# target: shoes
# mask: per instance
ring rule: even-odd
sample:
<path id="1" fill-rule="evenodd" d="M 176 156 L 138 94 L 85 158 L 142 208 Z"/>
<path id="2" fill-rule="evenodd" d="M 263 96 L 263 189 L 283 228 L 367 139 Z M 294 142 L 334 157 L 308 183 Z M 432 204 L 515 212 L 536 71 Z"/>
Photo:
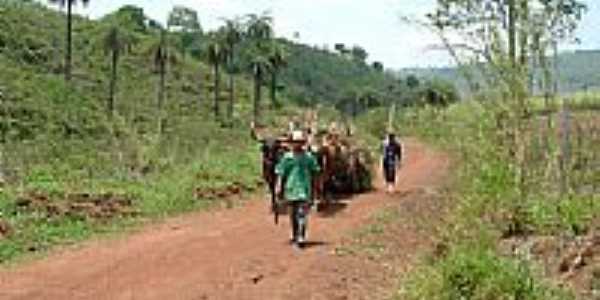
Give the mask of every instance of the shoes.
<path id="1" fill-rule="evenodd" d="M 390 194 L 394 193 L 395 189 L 393 186 L 389 185 L 388 187 L 387 185 L 387 191 L 385 191 L 389 194 Z"/>
<path id="2" fill-rule="evenodd" d="M 302 245 L 300 243 L 294 242 L 292 246 L 294 250 L 298 251 L 302 250 Z"/>

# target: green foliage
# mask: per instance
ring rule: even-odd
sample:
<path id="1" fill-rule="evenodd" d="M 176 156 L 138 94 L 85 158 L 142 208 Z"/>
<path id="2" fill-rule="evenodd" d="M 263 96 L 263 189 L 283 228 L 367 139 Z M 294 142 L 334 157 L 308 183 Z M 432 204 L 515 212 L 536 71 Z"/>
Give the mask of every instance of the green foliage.
<path id="1" fill-rule="evenodd" d="M 182 6 L 178 6 L 176 5 L 169 14 L 167 22 L 167 26 L 171 28 L 175 27 L 182 31 L 187 32 L 200 32 L 202 31 L 200 23 L 198 17 L 197 12 L 192 9 Z"/>
<path id="2" fill-rule="evenodd" d="M 364 63 L 368 57 L 368 55 L 367 51 L 363 48 L 359 46 L 353 46 L 353 47 L 350 51 L 353 59 L 359 62 Z"/>
<path id="3" fill-rule="evenodd" d="M 379 72 L 363 62 L 355 60 L 320 49 L 285 42 L 289 54 L 288 67 L 281 72 L 281 81 L 287 93 L 293 100 L 302 105 L 335 105 L 339 109 L 349 114 L 351 113 L 353 103 L 357 95 L 363 95 L 370 91 L 377 91 L 374 95 L 379 103 L 385 102 L 383 94 L 387 91 L 389 85 L 395 82 L 394 78 L 385 73 Z M 361 106 L 360 111 L 365 109 Z"/>
<path id="4" fill-rule="evenodd" d="M 501 109 L 491 103 L 468 101 L 451 105 L 443 110 L 430 106 L 400 109 L 395 117 L 395 129 L 400 136 L 417 136 L 453 154 L 454 162 L 451 170 L 454 187 L 451 196 L 457 202 L 451 220 L 442 234 L 442 239 L 449 252 L 433 261 L 425 261 L 426 266 L 410 277 L 407 290 L 403 291 L 399 299 L 515 299 L 570 299 L 539 280 L 539 276 L 530 270 L 532 262 L 519 262 L 521 258 L 496 254 L 496 239 L 516 235 L 557 234 L 582 235 L 590 230 L 592 223 L 600 217 L 599 205 L 590 180 L 571 179 L 571 193 L 561 195 L 557 190 L 558 182 L 556 177 L 546 175 L 552 162 L 538 158 L 549 148 L 534 145 L 540 138 L 537 131 L 531 133 L 534 140 L 522 139 L 532 144 L 527 148 L 529 157 L 527 166 L 526 193 L 522 193 L 517 169 L 510 154 L 515 145 L 505 142 L 505 132 L 498 128 L 497 117 Z M 359 119 L 358 126 L 376 136 L 382 136 L 386 131 L 387 112 L 382 109 L 372 111 Z M 573 142 L 573 161 L 583 158 L 592 166 L 599 158 L 593 155 L 597 150 L 592 144 L 599 138 L 590 131 L 583 131 L 584 143 L 578 146 Z M 594 113 L 578 113 L 574 127 L 587 124 L 585 115 L 595 120 Z M 568 173 L 575 178 L 590 178 L 591 174 L 584 167 Z M 559 149 L 558 141 L 551 134 L 547 138 L 550 149 Z M 540 120 L 532 119 L 531 124 L 537 124 Z M 557 158 L 553 155 L 549 155 L 550 160 Z"/>
<path id="5" fill-rule="evenodd" d="M 121 29 L 125 29 L 136 32 L 141 33 L 147 33 L 149 29 L 145 24 L 150 21 L 145 15 L 143 9 L 139 7 L 131 5 L 127 5 L 122 7 L 115 12 L 104 16 L 101 20 L 105 23 L 112 24 L 116 24 Z"/>
<path id="6" fill-rule="evenodd" d="M 596 50 L 579 50 L 571 52 L 567 51 L 563 52 L 558 55 L 558 89 L 561 94 L 570 94 L 584 91 L 595 92 L 600 89 L 600 76 L 597 71 L 600 67 L 600 51 Z M 438 78 L 453 83 L 461 95 L 466 95 L 471 93 L 468 84 L 462 75 L 463 71 L 459 68 L 415 68 L 402 70 L 400 74 L 414 74 L 420 77 L 428 79 Z M 534 71 L 535 78 L 531 93 L 540 96 L 544 94 L 544 88 L 541 83 L 540 75 L 540 71 Z M 486 87 L 485 80 L 481 79 L 476 82 L 481 88 Z M 474 68 L 469 68 L 468 72 L 476 72 Z M 549 56 L 547 59 L 552 60 Z"/>
<path id="7" fill-rule="evenodd" d="M 399 129 L 427 139 L 453 153 L 456 161 L 452 170 L 456 187 L 451 195 L 456 201 L 451 220 L 441 238 L 444 251 L 427 263 L 425 268 L 411 278 L 407 299 L 570 299 L 568 295 L 540 280 L 532 270 L 533 263 L 528 255 L 516 252 L 499 254 L 498 239 L 543 234 L 584 234 L 591 220 L 599 216 L 594 194 L 595 185 L 589 185 L 590 169 L 584 165 L 598 162 L 594 147 L 586 141 L 598 141 L 597 135 L 586 129 L 570 132 L 577 135 L 577 145 L 565 137 L 565 126 L 560 130 L 553 125 L 554 116 L 540 117 L 531 115 L 532 102 L 527 99 L 528 90 L 529 60 L 546 62 L 548 45 L 571 37 L 586 7 L 579 1 L 518 1 L 440 0 L 434 12 L 428 15 L 432 29 L 438 33 L 450 52 L 460 64 L 463 51 L 470 54 L 469 59 L 478 63 L 467 63 L 467 81 L 479 102 L 470 101 L 451 105 L 443 111 L 430 106 L 402 113 L 396 117 Z M 475 45 L 453 45 L 444 37 L 448 29 L 473 38 Z M 578 120 L 571 125 L 581 128 L 586 125 Z M 485 83 L 485 90 L 478 89 L 479 80 Z M 557 138 L 557 131 L 564 132 Z M 565 149 L 578 148 L 572 152 Z M 543 63 L 542 69 L 549 67 Z"/>
<path id="8" fill-rule="evenodd" d="M 528 202 L 527 212 L 532 226 L 542 233 L 547 234 L 560 234 L 566 230 L 570 235 L 578 236 L 586 233 L 590 228 L 590 224 L 600 216 L 600 208 L 597 199 L 592 197 L 575 197 L 570 199 L 561 199 L 557 202 L 550 202 L 543 199 Z"/>
<path id="9" fill-rule="evenodd" d="M 257 148 L 247 133 L 249 96 L 245 92 L 250 83 L 238 77 L 238 97 L 235 108 L 236 128 L 226 130 L 210 120 L 206 104 L 201 102 L 204 91 L 198 88 L 198 73 L 207 70 L 206 63 L 194 59 L 179 61 L 176 65 L 162 44 L 155 27 L 139 27 L 147 20 L 137 8 L 127 7 L 96 22 L 75 17 L 74 34 L 73 78 L 69 85 L 60 76 L 64 42 L 57 33 L 63 32 L 64 20 L 61 14 L 35 3 L 26 4 L 19 1 L 1 1 L 0 6 L 0 83 L 2 91 L 0 131 L 3 152 L 0 167 L 6 181 L 0 192 L 0 217 L 13 227 L 14 233 L 0 242 L 0 261 L 5 262 L 27 253 L 48 250 L 52 245 L 73 242 L 99 232 L 123 230 L 122 226 L 140 219 L 159 217 L 208 206 L 210 202 L 202 191 L 223 190 L 235 185 L 244 190 L 254 190 L 259 177 Z M 139 211 L 139 218 L 116 218 L 108 222 L 55 218 L 49 224 L 45 216 L 29 211 L 15 211 L 15 200 L 33 191 L 52 196 L 55 201 L 65 201 L 61 195 L 75 193 L 128 195 L 134 200 L 132 209 Z M 104 105 L 109 85 L 111 59 L 105 55 L 105 50 L 119 50 L 119 86 L 113 119 L 107 118 Z M 159 61 L 165 65 L 165 103 L 160 114 L 156 104 L 157 69 L 153 63 L 160 47 Z M 160 115 L 163 121 L 161 131 L 157 131 L 155 119 Z M 120 36 L 131 36 L 137 43 L 124 43 Z M 119 32 L 109 30 L 117 23 Z"/>
<path id="10" fill-rule="evenodd" d="M 187 53 L 191 53 L 193 55 L 199 56 L 201 51 L 201 45 L 205 42 L 205 38 L 203 35 L 203 31 L 196 11 L 187 7 L 176 5 L 169 14 L 167 22 L 167 29 L 170 34 L 172 42 L 184 57 Z"/>
<path id="11" fill-rule="evenodd" d="M 441 260 L 419 272 L 420 275 L 409 282 L 407 290 L 399 294 L 399 299 L 417 299 L 448 300 L 461 299 L 478 300 L 489 299 L 560 300 L 573 299 L 570 295 L 562 291 L 552 288 L 546 283 L 539 282 L 535 274 L 526 263 L 499 256 L 480 243 L 470 243 L 463 245 L 457 246 Z"/>

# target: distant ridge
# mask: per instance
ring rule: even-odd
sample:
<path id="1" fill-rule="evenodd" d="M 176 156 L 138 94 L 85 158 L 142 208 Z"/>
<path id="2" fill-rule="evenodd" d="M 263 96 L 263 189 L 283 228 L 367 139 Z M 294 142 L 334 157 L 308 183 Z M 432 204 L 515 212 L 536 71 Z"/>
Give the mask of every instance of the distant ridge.
<path id="1" fill-rule="evenodd" d="M 565 94 L 587 90 L 600 90 L 600 49 L 586 49 L 582 50 L 565 51 L 559 54 L 558 58 L 559 74 L 559 92 Z M 468 94 L 468 86 L 464 77 L 458 69 L 454 67 L 440 67 L 438 68 L 405 68 L 398 71 L 402 75 L 412 74 L 424 78 L 433 78 L 435 77 L 453 82 L 462 94 Z M 539 93 L 541 91 L 537 90 L 533 92 Z"/>

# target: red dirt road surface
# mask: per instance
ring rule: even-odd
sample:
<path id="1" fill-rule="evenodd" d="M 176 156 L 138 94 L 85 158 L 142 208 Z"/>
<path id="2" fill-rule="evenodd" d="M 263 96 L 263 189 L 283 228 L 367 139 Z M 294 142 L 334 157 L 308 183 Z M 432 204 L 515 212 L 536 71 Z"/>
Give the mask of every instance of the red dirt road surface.
<path id="1" fill-rule="evenodd" d="M 252 200 L 234 208 L 195 213 L 150 226 L 126 237 L 89 242 L 82 246 L 55 253 L 45 259 L 28 263 L 9 270 L 0 270 L 0 299 L 113 299 L 117 300 L 144 299 L 357 299 L 375 299 L 368 294 L 376 291 L 353 291 L 352 284 L 332 284 L 335 280 L 345 276 L 358 280 L 362 272 L 360 266 L 342 265 L 336 258 L 335 249 L 356 230 L 368 223 L 374 213 L 392 203 L 411 201 L 410 197 L 388 195 L 378 190 L 346 201 L 330 214 L 312 213 L 309 220 L 308 239 L 310 243 L 306 249 L 294 250 L 288 243 L 290 232 L 287 216 L 281 216 L 281 223 L 276 227 L 268 210 L 268 201 Z M 422 144 L 410 141 L 407 148 L 407 159 L 399 176 L 401 192 L 437 186 L 449 163 L 444 156 L 426 149 Z M 399 240 L 411 240 L 400 252 L 408 253 L 415 252 L 421 238 L 411 229 L 404 229 L 396 235 Z M 420 214 L 418 207 L 410 214 Z"/>

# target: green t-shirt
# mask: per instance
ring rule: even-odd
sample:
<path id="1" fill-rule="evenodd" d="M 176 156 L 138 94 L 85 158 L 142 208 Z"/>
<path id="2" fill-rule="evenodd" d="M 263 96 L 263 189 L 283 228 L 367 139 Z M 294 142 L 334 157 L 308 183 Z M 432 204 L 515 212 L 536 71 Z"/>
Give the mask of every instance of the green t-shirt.
<path id="1" fill-rule="evenodd" d="M 284 183 L 284 190 L 287 201 L 308 201 L 311 197 L 312 178 L 314 174 L 320 171 L 320 169 L 316 160 L 312 154 L 308 153 L 297 155 L 291 152 L 287 152 L 276 167 L 276 174 L 286 179 Z"/>

